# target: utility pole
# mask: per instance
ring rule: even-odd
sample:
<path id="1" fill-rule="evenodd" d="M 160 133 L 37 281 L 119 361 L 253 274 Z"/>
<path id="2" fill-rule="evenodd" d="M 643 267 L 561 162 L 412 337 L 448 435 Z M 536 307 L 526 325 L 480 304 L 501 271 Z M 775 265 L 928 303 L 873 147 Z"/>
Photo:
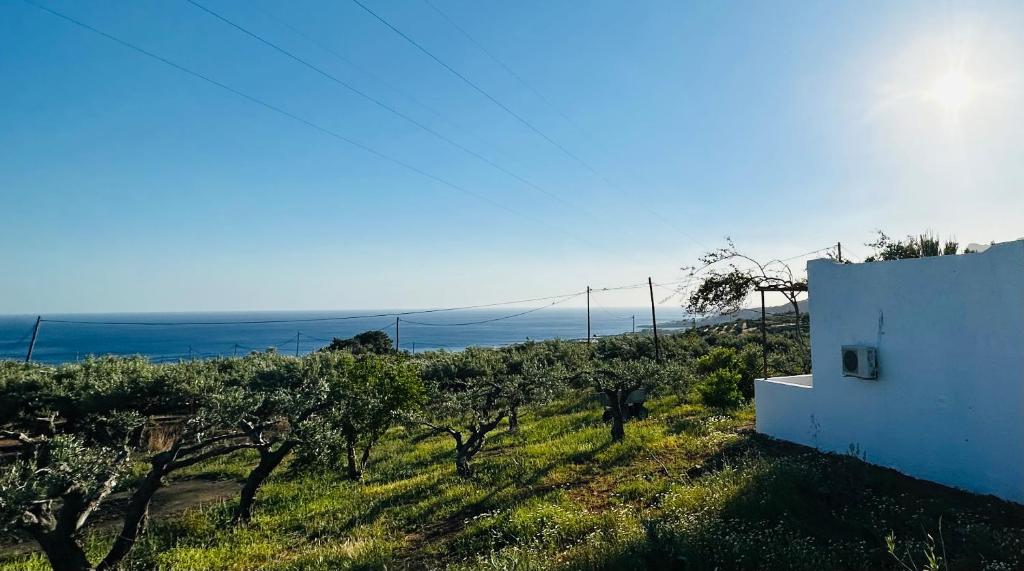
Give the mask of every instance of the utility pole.
<path id="1" fill-rule="evenodd" d="M 843 263 L 842 251 L 841 242 L 837 242 L 837 255 L 838 261 L 839 263 Z"/>
<path id="2" fill-rule="evenodd" d="M 632 333 L 635 333 L 635 314 L 631 316 L 632 324 Z"/>
<path id="3" fill-rule="evenodd" d="M 761 322 L 762 344 L 763 370 L 764 379 L 768 379 L 768 347 L 767 340 L 766 319 L 765 296 L 764 290 L 760 290 L 761 302 Z"/>
<path id="4" fill-rule="evenodd" d="M 296 338 L 296 345 L 295 356 L 299 358 L 300 346 L 300 338 L 301 332 L 297 331 Z"/>
<path id="5" fill-rule="evenodd" d="M 657 326 L 656 319 L 655 302 L 653 292 L 653 283 L 650 277 L 648 279 L 651 303 L 652 323 L 655 348 L 656 360 L 660 362 L 660 349 Z"/>
<path id="6" fill-rule="evenodd" d="M 395 346 L 395 350 L 397 353 L 400 349 L 400 317 L 396 317 L 396 329 Z"/>
<path id="7" fill-rule="evenodd" d="M 590 297 L 591 289 L 588 285 L 586 289 L 587 299 L 587 338 L 588 344 L 591 343 L 592 336 L 591 333 L 591 325 L 590 302 Z"/>
<path id="8" fill-rule="evenodd" d="M 233 357 L 237 357 L 238 345 L 239 344 L 235 343 L 233 349 Z"/>
<path id="9" fill-rule="evenodd" d="M 27 353 L 26 358 L 26 362 L 31 362 L 31 360 L 34 349 L 36 343 L 37 337 L 41 322 L 41 316 L 37 316 L 37 319 L 35 323 L 30 343 Z"/>

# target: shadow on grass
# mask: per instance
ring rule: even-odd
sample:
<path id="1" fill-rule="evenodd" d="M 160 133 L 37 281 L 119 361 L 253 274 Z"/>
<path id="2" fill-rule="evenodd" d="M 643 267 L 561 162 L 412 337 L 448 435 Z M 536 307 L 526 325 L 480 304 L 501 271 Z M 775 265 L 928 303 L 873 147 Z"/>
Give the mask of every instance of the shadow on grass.
<path id="1" fill-rule="evenodd" d="M 689 471 L 675 493 L 666 494 L 660 514 L 646 523 L 647 537 L 643 546 L 636 546 L 651 568 L 666 568 L 669 563 L 690 569 L 885 569 L 899 566 L 887 551 L 885 536 L 891 532 L 902 542 L 898 544 L 923 567 L 924 541 L 929 533 L 939 542 L 938 523 L 942 521 L 941 543 L 947 555 L 948 569 L 979 569 L 987 562 L 1006 562 L 1012 569 L 1024 563 L 1017 540 L 996 540 L 992 534 L 1014 529 L 1018 538 L 1024 537 L 1024 508 L 990 497 L 983 497 L 910 478 L 892 470 L 867 464 L 852 456 L 820 453 L 808 448 L 754 435 L 731 444 Z"/>

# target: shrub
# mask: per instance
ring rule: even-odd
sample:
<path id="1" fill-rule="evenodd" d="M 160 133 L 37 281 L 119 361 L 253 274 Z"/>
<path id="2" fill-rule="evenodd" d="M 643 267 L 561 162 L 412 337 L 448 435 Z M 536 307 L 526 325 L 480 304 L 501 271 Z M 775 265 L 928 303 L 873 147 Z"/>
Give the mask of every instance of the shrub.
<path id="1" fill-rule="evenodd" d="M 708 406 L 718 408 L 734 408 L 743 403 L 743 396 L 739 388 L 742 378 L 740 374 L 728 369 L 719 369 L 712 372 L 696 385 L 695 389 L 700 402 Z"/>
<path id="2" fill-rule="evenodd" d="M 740 379 L 738 386 L 740 393 L 745 400 L 753 397 L 753 381 L 761 372 L 761 350 L 757 345 L 747 344 L 739 351 L 725 347 L 716 347 L 696 361 L 696 372 L 700 375 L 706 377 L 720 370 L 728 371 L 739 375 Z"/>

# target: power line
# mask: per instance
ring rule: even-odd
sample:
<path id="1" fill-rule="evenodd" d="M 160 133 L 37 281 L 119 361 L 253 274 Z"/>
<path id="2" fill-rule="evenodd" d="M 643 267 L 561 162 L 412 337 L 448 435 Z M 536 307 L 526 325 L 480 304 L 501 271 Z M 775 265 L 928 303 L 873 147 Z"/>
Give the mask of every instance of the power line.
<path id="1" fill-rule="evenodd" d="M 586 135 L 586 130 L 554 104 L 538 90 L 492 52 L 470 34 L 452 18 L 429 0 L 423 0 L 425 4 L 438 14 L 471 43 L 476 46 L 479 50 L 503 69 L 518 82 L 531 92 L 542 102 L 557 113 L 568 123 Z"/>
<path id="2" fill-rule="evenodd" d="M 316 65 L 200 3 L 196 0 L 185 0 L 206 13 L 335 83 L 352 93 L 408 123 L 439 140 L 471 156 L 498 171 L 550 198 L 581 212 L 595 221 L 603 223 L 597 216 L 573 202 L 509 169 L 490 158 L 458 142 L 409 115 L 341 79 Z M 575 238 L 585 242 L 590 241 L 569 233 Z"/>
<path id="3" fill-rule="evenodd" d="M 538 89 L 486 47 L 437 5 L 429 0 L 422 1 L 446 21 L 464 37 L 530 92 L 539 100 L 561 117 L 567 123 L 571 125 L 589 141 L 598 143 L 607 150 L 609 146 L 597 140 L 590 131 L 582 126 L 563 110 L 560 106 L 556 105 Z M 674 229 L 703 247 L 707 247 L 692 236 L 684 233 L 662 217 L 663 222 L 669 223 Z M 624 192 L 624 189 L 616 189 Z"/>
<path id="4" fill-rule="evenodd" d="M 440 140 L 474 157 L 496 169 L 537 190 L 552 198 L 571 206 L 575 205 L 498 164 L 492 160 L 446 136 L 425 124 L 344 81 L 330 73 L 257 34 L 199 3 L 195 0 L 186 1 L 214 17 L 262 43 L 341 86 L 360 97 L 398 117 Z"/>
<path id="5" fill-rule="evenodd" d="M 369 77 L 375 80 L 389 89 L 418 105 L 440 120 L 457 129 L 464 130 L 466 129 L 455 123 L 432 106 L 424 102 L 407 91 L 394 84 L 368 68 L 343 55 L 323 42 L 305 33 L 293 25 L 269 12 L 255 5 L 247 5 L 249 9 L 254 9 L 278 24 L 286 28 L 296 35 L 315 45 L 329 54 Z M 477 138 L 486 144 L 493 147 L 494 145 L 482 139 Z"/>
<path id="6" fill-rule="evenodd" d="M 406 323 L 423 326 L 446 327 L 463 326 L 483 324 L 506 320 L 536 312 L 559 304 L 574 298 L 579 297 L 583 293 L 578 293 L 546 305 L 535 308 L 514 314 L 500 317 L 476 321 L 457 323 L 434 323 L 405 320 Z"/>
<path id="7" fill-rule="evenodd" d="M 159 55 L 62 13 L 36 3 L 32 0 L 22 0 L 27 4 L 108 39 L 112 41 L 182 72 L 202 80 L 252 102 L 362 150 L 372 155 L 448 187 L 488 203 L 495 207 L 553 229 L 576 239 L 581 239 L 562 228 L 549 224 L 542 220 L 502 204 L 486 196 L 476 192 L 356 141 L 328 128 L 313 122 L 273 104 L 246 93 L 201 73 L 192 70 Z"/>
<path id="8" fill-rule="evenodd" d="M 470 79 L 448 64 L 422 45 L 375 12 L 359 0 L 351 1 L 413 46 L 454 75 L 467 85 L 482 95 L 530 130 L 558 149 L 568 157 L 579 164 L 610 187 L 632 198 L 630 193 L 613 182 L 589 163 L 574 153 L 510 108 Z M 682 235 L 702 247 L 706 247 L 702 242 L 680 229 L 672 222 L 657 212 L 645 206 L 641 205 L 650 214 Z"/>
<path id="9" fill-rule="evenodd" d="M 830 245 L 830 246 L 801 254 L 779 260 L 777 261 L 781 262 L 785 262 L 794 260 L 800 258 L 827 251 L 831 250 L 836 247 L 834 245 Z"/>
<path id="10" fill-rule="evenodd" d="M 397 317 L 488 308 L 552 300 L 558 300 L 550 305 L 556 305 L 579 296 L 586 292 L 581 291 L 563 294 L 462 306 L 354 315 L 284 319 L 244 320 L 198 321 L 103 321 L 58 319 L 42 318 L 41 322 L 80 325 L 131 326 L 161 327 L 168 326 L 203 326 L 248 325 L 327 322 L 386 317 Z M 648 285 L 646 284 L 630 284 L 615 287 L 592 288 L 591 293 L 607 292 L 634 289 Z M 395 326 L 393 321 L 375 330 L 384 331 Z M 661 287 L 681 283 L 682 281 L 653 284 Z M 409 323 L 418 323 L 413 321 L 405 321 Z M 290 338 L 287 342 L 295 341 Z M 239 348 L 246 348 L 240 344 Z"/>
<path id="11" fill-rule="evenodd" d="M 310 318 L 254 320 L 208 321 L 155 322 L 137 321 L 102 321 L 43 319 L 42 322 L 86 325 L 131 326 L 187 326 L 220 325 L 270 324 L 289 323 L 302 323 L 346 320 L 426 314 L 477 309 L 574 297 L 584 292 L 574 292 L 566 294 L 464 306 L 380 313 L 373 314 Z M 379 330 L 384 330 L 394 325 L 393 323 Z"/>
<path id="12" fill-rule="evenodd" d="M 595 308 L 609 316 L 614 319 L 621 320 L 630 320 L 634 318 L 634 316 L 626 316 L 615 314 L 613 313 L 596 301 L 596 299 L 592 299 L 592 302 Z"/>
<path id="13" fill-rule="evenodd" d="M 646 282 L 639 283 L 620 286 L 604 287 L 591 289 L 591 293 L 595 293 L 615 291 L 628 290 L 634 289 L 647 288 L 649 284 Z M 686 280 L 677 280 L 679 281 L 656 283 L 652 285 L 661 286 L 675 285 L 685 283 Z"/>

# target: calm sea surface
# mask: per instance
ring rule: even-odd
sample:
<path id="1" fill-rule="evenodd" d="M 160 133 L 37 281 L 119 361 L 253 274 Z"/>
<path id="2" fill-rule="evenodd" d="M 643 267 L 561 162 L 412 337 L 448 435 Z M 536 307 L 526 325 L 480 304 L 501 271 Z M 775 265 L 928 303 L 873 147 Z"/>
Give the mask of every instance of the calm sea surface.
<path id="1" fill-rule="evenodd" d="M 395 339 L 395 317 L 373 317 L 282 323 L 216 324 L 229 321 L 265 321 L 333 318 L 389 313 L 394 310 L 353 310 L 349 311 L 272 312 L 143 313 L 44 315 L 32 360 L 50 363 L 72 362 L 90 355 L 144 355 L 158 362 L 239 354 L 271 347 L 288 354 L 306 354 L 329 343 L 332 337 L 346 338 L 367 330 L 381 329 Z M 411 351 L 438 349 L 459 350 L 471 345 L 495 346 L 531 340 L 586 338 L 586 310 L 582 308 L 550 308 L 507 319 L 501 319 L 530 309 L 505 307 L 402 316 L 400 326 L 400 348 Z M 608 335 L 631 331 L 634 314 L 637 329 L 651 324 L 649 308 L 595 309 L 591 315 L 593 335 Z M 34 316 L 0 316 L 0 359 L 24 359 L 35 320 Z M 682 318 L 682 310 L 659 308 L 658 323 Z M 95 322 L 145 322 L 153 325 L 114 325 Z M 45 319 L 93 322 L 89 324 L 49 322 Z"/>

